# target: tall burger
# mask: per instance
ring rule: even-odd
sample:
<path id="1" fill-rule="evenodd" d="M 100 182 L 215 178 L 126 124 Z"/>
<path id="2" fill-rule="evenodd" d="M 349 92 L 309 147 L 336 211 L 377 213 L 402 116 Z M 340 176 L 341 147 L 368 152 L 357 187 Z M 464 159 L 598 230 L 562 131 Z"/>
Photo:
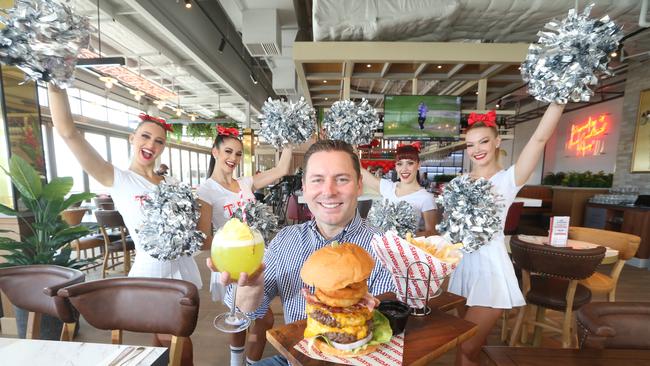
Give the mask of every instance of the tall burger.
<path id="1" fill-rule="evenodd" d="M 306 300 L 307 324 L 304 333 L 305 338 L 314 340 L 314 344 L 321 352 L 338 356 L 358 356 L 372 352 L 381 344 L 389 341 L 392 334 L 389 323 L 383 315 L 374 309 L 380 301 L 369 294 L 367 282 L 375 263 L 369 253 L 359 246 L 349 243 L 334 243 L 311 254 L 301 269 L 301 278 L 308 285 L 315 287 L 313 295 L 308 289 L 302 289 Z"/>

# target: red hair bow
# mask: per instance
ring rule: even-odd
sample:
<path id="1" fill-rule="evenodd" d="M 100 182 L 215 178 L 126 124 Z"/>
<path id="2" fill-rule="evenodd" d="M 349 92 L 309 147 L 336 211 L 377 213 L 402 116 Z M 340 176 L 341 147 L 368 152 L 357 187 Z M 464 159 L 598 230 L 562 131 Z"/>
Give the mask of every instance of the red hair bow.
<path id="1" fill-rule="evenodd" d="M 217 128 L 218 135 L 225 136 L 238 137 L 240 131 L 236 128 L 232 127 L 229 128 L 218 125 Z"/>
<path id="2" fill-rule="evenodd" d="M 490 127 L 497 127 L 496 122 L 496 114 L 495 110 L 492 110 L 485 114 L 470 113 L 468 120 L 468 125 L 471 126 L 475 123 L 482 122 L 485 126 Z"/>
<path id="3" fill-rule="evenodd" d="M 421 143 L 422 142 L 418 141 L 411 144 L 399 144 L 398 143 L 397 148 L 399 148 L 407 146 L 411 146 L 417 149 L 418 152 L 420 152 L 421 148 Z"/>
<path id="4" fill-rule="evenodd" d="M 163 118 L 159 118 L 143 113 L 139 113 L 139 117 L 142 122 L 146 121 L 150 121 L 159 124 L 164 130 L 169 132 L 173 132 L 173 128 L 171 124 L 166 123 L 166 122 Z"/>

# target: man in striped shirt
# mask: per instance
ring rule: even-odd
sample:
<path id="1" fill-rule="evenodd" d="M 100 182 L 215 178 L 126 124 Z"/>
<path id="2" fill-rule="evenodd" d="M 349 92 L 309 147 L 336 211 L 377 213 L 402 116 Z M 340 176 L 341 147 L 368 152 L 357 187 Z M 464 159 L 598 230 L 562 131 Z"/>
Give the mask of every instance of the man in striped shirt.
<path id="1" fill-rule="evenodd" d="M 244 274 L 240 275 L 236 304 L 239 308 L 254 318 L 263 317 L 275 296 L 280 296 L 283 305 L 285 322 L 289 323 L 306 318 L 305 309 L 305 299 L 301 294 L 301 289 L 305 286 L 300 277 L 300 269 L 310 254 L 334 241 L 355 243 L 365 249 L 375 257 L 376 263 L 368 281 L 369 292 L 375 295 L 395 291 L 390 273 L 382 267 L 370 244 L 372 237 L 378 231 L 367 226 L 361 219 L 357 211 L 357 197 L 362 194 L 362 184 L 359 159 L 350 145 L 342 141 L 322 140 L 312 145 L 304 155 L 303 195 L 314 217 L 312 221 L 287 227 L 280 231 L 267 247 L 264 258 L 265 268 L 262 275 L 249 277 Z M 287 361 L 279 355 L 256 363 L 263 366 L 288 365 Z M 228 288 L 224 302 L 230 304 L 232 288 Z M 222 273 L 221 279 L 224 284 L 228 282 L 229 277 L 226 273 Z"/>

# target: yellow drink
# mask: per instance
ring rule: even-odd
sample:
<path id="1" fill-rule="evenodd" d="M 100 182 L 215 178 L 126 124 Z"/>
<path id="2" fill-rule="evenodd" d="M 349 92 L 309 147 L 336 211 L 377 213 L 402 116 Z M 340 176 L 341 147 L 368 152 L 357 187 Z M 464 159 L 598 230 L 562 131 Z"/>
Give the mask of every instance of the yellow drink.
<path id="1" fill-rule="evenodd" d="M 211 255 L 211 259 L 215 267 L 220 271 L 230 273 L 231 278 L 238 280 L 241 272 L 251 274 L 259 268 L 263 260 L 264 246 L 264 241 L 262 235 L 258 230 L 252 229 L 234 217 L 228 221 L 215 235 L 212 242 Z"/>
<path id="2" fill-rule="evenodd" d="M 264 250 L 264 243 L 262 242 L 253 245 L 237 246 L 222 246 L 220 245 L 212 246 L 211 255 L 212 262 L 220 271 L 229 272 L 232 279 L 238 279 L 241 272 L 250 274 L 256 271 L 260 266 L 262 262 Z"/>

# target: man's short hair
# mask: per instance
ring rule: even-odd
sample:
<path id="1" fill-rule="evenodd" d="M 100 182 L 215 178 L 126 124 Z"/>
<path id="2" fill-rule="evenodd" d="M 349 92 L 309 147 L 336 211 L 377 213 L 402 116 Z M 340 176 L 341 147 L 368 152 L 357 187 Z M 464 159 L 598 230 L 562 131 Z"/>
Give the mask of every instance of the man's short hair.
<path id="1" fill-rule="evenodd" d="M 353 166 L 358 178 L 360 178 L 361 174 L 359 157 L 355 152 L 353 147 L 346 142 L 339 140 L 327 140 L 320 140 L 310 146 L 304 155 L 303 168 L 304 173 L 303 177 L 305 177 L 307 172 L 307 165 L 310 158 L 314 153 L 325 151 L 338 151 L 343 152 L 349 155 L 352 161 Z"/>

